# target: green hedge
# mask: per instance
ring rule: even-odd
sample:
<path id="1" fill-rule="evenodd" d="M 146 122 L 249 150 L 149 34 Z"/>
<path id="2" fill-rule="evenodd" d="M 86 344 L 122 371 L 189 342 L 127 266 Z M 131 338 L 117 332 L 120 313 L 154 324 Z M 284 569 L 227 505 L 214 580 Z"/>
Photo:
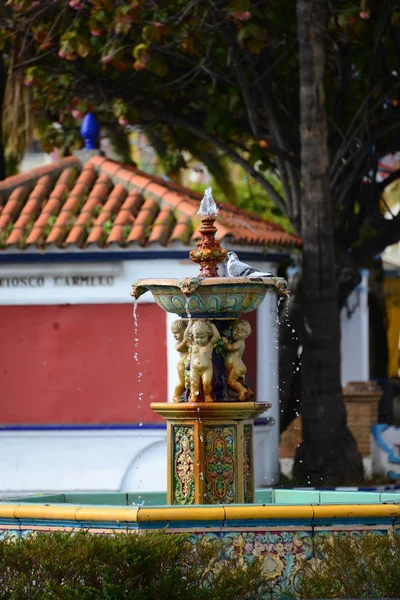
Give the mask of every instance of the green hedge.
<path id="1" fill-rule="evenodd" d="M 369 533 L 364 535 L 355 533 L 348 535 L 337 534 L 316 542 L 314 549 L 315 558 L 310 561 L 302 561 L 301 565 L 303 576 L 300 591 L 300 597 L 309 599 L 322 598 L 400 598 L 400 534 L 389 534 Z"/>
<path id="2" fill-rule="evenodd" d="M 244 569 L 240 559 L 221 560 L 221 545 L 213 543 L 193 544 L 187 534 L 172 535 L 162 531 L 139 535 L 135 533 L 119 533 L 111 535 L 94 534 L 83 532 L 71 533 L 59 532 L 34 534 L 27 537 L 6 537 L 0 540 L 0 600 L 51 600 L 92 600 L 96 599 L 117 600 L 123 599 L 136 600 L 259 600 L 267 593 L 271 585 L 263 574 L 261 561 L 256 561 Z"/>
<path id="3" fill-rule="evenodd" d="M 169 534 L 165 531 L 134 533 L 96 534 L 80 531 L 72 533 L 61 532 L 32 534 L 27 537 L 4 536 L 0 541 L 0 600 L 183 600 L 261 600 L 279 597 L 277 590 L 273 591 L 276 581 L 268 579 L 263 572 L 262 557 L 249 565 L 240 557 L 226 559 L 222 545 L 214 541 L 193 543 L 188 534 Z M 350 534 L 336 534 L 318 540 L 314 547 L 314 559 L 300 562 L 303 576 L 298 595 L 289 593 L 281 598 L 400 598 L 400 535 L 361 534 L 354 532 Z"/>

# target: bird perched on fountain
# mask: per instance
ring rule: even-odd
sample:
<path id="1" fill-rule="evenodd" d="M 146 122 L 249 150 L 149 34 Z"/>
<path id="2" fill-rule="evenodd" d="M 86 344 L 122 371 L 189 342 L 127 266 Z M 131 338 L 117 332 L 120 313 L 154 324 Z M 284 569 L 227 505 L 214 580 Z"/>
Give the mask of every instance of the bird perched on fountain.
<path id="1" fill-rule="evenodd" d="M 267 277 L 271 277 L 274 275 L 269 272 L 261 272 L 256 269 L 245 263 L 240 261 L 236 253 L 230 250 L 227 255 L 226 264 L 228 275 L 231 277 L 245 277 L 252 278 Z"/>

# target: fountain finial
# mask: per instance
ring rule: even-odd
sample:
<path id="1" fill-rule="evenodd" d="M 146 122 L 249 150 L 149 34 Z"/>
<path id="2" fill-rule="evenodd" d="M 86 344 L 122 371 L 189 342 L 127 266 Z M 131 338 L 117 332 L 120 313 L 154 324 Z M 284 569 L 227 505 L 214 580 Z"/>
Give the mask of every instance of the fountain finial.
<path id="1" fill-rule="evenodd" d="M 200 277 L 218 277 L 218 270 L 217 265 L 225 260 L 227 252 L 215 238 L 217 230 L 214 223 L 218 213 L 218 209 L 212 194 L 212 187 L 205 189 L 205 193 L 200 205 L 198 212 L 202 217 L 199 231 L 201 235 L 201 239 L 196 244 L 196 249 L 191 250 L 189 254 L 191 260 L 196 263 L 200 264 Z"/>
<path id="2" fill-rule="evenodd" d="M 207 217 L 214 215 L 217 216 L 219 210 L 212 195 L 212 188 L 210 187 L 205 190 L 204 196 L 200 204 L 200 207 L 197 214 Z"/>

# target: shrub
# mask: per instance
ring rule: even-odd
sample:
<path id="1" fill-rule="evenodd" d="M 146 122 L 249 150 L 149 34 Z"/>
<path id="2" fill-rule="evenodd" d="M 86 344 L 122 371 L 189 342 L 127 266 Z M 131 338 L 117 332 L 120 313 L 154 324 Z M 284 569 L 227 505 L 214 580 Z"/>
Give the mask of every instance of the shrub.
<path id="1" fill-rule="evenodd" d="M 300 597 L 308 598 L 400 598 L 400 535 L 382 535 L 370 533 L 363 535 L 354 533 L 350 535 L 335 535 L 319 541 L 315 544 L 314 553 L 315 558 L 310 561 L 302 561 L 301 566 L 303 577 L 300 586 Z"/>
<path id="2" fill-rule="evenodd" d="M 193 600 L 261 600 L 270 588 L 270 584 L 263 574 L 261 561 L 255 561 L 250 565 L 244 566 L 239 559 L 222 560 L 222 547 L 217 543 L 192 543 L 187 534 L 172 535 L 165 532 L 153 532 L 138 534 L 134 532 L 109 535 L 93 534 L 81 531 L 74 533 L 57 532 L 32 534 L 27 537 L 6 537 L 0 540 L 0 600 L 92 600 L 96 599 L 117 600 L 181 600 L 189 598 Z"/>

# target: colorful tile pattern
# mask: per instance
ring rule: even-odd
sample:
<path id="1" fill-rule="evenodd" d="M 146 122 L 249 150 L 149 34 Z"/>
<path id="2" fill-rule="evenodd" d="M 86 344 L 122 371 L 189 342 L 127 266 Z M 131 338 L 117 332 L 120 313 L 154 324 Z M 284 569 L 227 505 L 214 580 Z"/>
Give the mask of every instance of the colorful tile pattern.
<path id="1" fill-rule="evenodd" d="M 150 247 L 154 245 L 169 246 L 178 244 L 190 247 L 199 236 L 197 211 L 202 196 L 173 182 L 140 171 L 97 155 L 83 165 L 77 157 L 64 158 L 55 163 L 34 169 L 30 172 L 10 177 L 0 183 L 0 249 L 23 250 L 36 247 L 42 251 L 53 246 L 63 249 L 70 248 L 106 248 L 112 244 L 122 247 Z M 284 232 L 282 228 L 246 211 L 225 203 L 219 212 L 217 220 L 220 239 L 226 238 L 231 243 L 278 248 L 300 247 L 300 238 Z"/>
<path id="2" fill-rule="evenodd" d="M 239 561 L 244 565 L 253 562 L 256 558 L 261 557 L 265 574 L 271 581 L 271 593 L 269 597 L 274 599 L 293 598 L 298 590 L 299 579 L 301 574 L 300 569 L 300 559 L 312 559 L 312 535 L 311 531 L 296 530 L 292 531 L 270 531 L 266 530 L 244 531 L 230 531 L 218 533 L 208 533 L 200 532 L 192 535 L 193 540 L 200 540 L 205 543 L 216 539 L 223 542 L 223 550 L 221 561 L 228 560 L 234 556 L 239 557 Z"/>
<path id="3" fill-rule="evenodd" d="M 252 503 L 254 500 L 254 491 L 253 468 L 253 426 L 250 424 L 243 426 L 243 475 L 244 497 L 244 503 Z"/>
<path id="4" fill-rule="evenodd" d="M 235 424 L 228 426 L 208 426 L 204 428 L 205 446 L 205 472 L 204 476 L 205 484 L 205 503 L 210 504 L 231 503 L 235 501 L 235 448 L 237 432 Z"/>
<path id="5" fill-rule="evenodd" d="M 173 460 L 174 469 L 173 476 L 174 504 L 184 505 L 185 504 L 193 504 L 195 500 L 194 458 L 194 446 L 193 427 L 180 426 L 173 428 L 174 449 Z"/>

